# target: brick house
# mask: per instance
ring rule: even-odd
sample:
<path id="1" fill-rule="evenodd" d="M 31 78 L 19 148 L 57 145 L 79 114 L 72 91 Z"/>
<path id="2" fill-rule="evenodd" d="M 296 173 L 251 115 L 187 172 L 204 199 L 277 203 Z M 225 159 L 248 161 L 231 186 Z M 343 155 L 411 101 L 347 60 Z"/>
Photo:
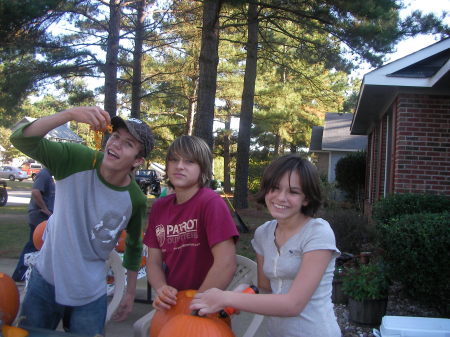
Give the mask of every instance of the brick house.
<path id="1" fill-rule="evenodd" d="M 430 193 L 450 196 L 450 37 L 391 63 L 385 65 L 365 75 L 361 87 L 358 100 L 351 127 L 351 135 L 368 135 L 367 163 L 365 197 L 365 213 L 370 214 L 373 203 L 381 198 L 394 193 Z"/>

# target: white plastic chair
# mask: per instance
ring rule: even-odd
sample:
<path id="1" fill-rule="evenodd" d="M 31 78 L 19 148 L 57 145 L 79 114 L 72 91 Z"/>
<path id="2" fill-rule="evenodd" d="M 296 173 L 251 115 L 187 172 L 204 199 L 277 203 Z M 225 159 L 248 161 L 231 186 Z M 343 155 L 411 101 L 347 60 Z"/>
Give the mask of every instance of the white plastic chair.
<path id="1" fill-rule="evenodd" d="M 114 290 L 113 297 L 109 303 L 107 309 L 106 322 L 108 322 L 118 307 L 123 296 L 126 283 L 126 271 L 122 264 L 122 260 L 119 254 L 116 250 L 112 250 L 109 257 L 107 261 L 107 268 L 111 268 L 114 278 Z"/>
<path id="2" fill-rule="evenodd" d="M 254 261 L 246 257 L 237 254 L 237 266 L 236 271 L 228 289 L 233 289 L 242 284 L 257 284 L 257 266 Z M 232 315 L 231 318 L 232 325 L 238 325 L 241 317 L 245 314 L 252 316 L 249 324 L 244 333 L 240 337 L 253 337 L 263 321 L 264 316 L 250 313 L 242 313 L 238 315 Z M 148 337 L 151 320 L 156 310 L 153 310 L 139 319 L 133 324 L 134 336 L 137 337 Z"/>

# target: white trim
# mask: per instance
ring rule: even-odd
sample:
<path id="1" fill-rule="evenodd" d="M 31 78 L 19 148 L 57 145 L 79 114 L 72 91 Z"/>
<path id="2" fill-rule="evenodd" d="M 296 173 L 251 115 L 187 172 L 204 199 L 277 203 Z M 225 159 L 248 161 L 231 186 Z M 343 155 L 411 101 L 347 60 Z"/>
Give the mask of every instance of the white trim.
<path id="1" fill-rule="evenodd" d="M 450 48 L 450 38 L 437 42 L 416 52 L 392 62 L 385 65 L 366 74 L 364 77 L 362 86 L 367 85 L 400 86 L 409 86 L 430 87 L 446 73 L 449 69 L 449 61 L 443 66 L 441 70 L 431 78 L 417 79 L 419 78 L 389 77 L 389 75 L 414 64 Z"/>

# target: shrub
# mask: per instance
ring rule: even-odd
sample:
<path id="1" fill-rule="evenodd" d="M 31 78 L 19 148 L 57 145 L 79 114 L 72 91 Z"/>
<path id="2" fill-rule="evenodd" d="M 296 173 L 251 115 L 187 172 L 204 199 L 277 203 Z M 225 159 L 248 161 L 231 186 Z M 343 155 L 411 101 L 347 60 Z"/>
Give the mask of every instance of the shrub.
<path id="1" fill-rule="evenodd" d="M 394 218 L 404 214 L 423 213 L 440 213 L 450 209 L 450 198 L 441 195 L 425 194 L 416 194 L 409 193 L 405 194 L 394 194 L 380 200 L 373 205 L 372 218 L 378 222 L 386 223 L 392 218 Z"/>
<path id="2" fill-rule="evenodd" d="M 368 299 L 375 300 L 387 298 L 389 287 L 389 282 L 382 264 L 380 263 L 361 264 L 357 267 L 347 269 L 343 277 L 342 288 L 343 292 L 357 301 L 363 301 Z"/>
<path id="3" fill-rule="evenodd" d="M 217 190 L 221 185 L 219 180 L 213 179 L 210 182 L 210 188 L 213 190 Z"/>
<path id="4" fill-rule="evenodd" d="M 334 232 L 336 239 L 336 245 L 341 252 L 347 252 L 356 254 L 360 252 L 363 245 L 370 241 L 374 235 L 373 228 L 368 223 L 368 219 L 360 213 L 352 209 L 341 209 L 327 208 L 320 210 L 318 215 L 329 222 Z"/>
<path id="5" fill-rule="evenodd" d="M 362 199 L 364 191 L 366 163 L 366 153 L 364 152 L 357 152 L 349 154 L 339 160 L 336 165 L 335 171 L 336 179 L 339 188 L 343 190 L 348 196 L 351 201 L 358 205 L 362 205 Z"/>
<path id="6" fill-rule="evenodd" d="M 406 214 L 393 219 L 388 223 L 381 223 L 377 225 L 380 247 L 385 250 L 384 256 L 390 277 L 401 282 L 408 295 L 423 302 L 435 305 L 443 312 L 449 314 L 450 292 L 450 264 L 450 252 L 449 248 L 450 236 L 450 212 L 436 214 Z"/>

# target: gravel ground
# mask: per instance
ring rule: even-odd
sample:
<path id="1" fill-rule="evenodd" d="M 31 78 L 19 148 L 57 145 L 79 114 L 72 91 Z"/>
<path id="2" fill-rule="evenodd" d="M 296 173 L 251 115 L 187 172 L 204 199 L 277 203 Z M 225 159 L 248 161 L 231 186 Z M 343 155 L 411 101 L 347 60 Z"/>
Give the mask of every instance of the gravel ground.
<path id="1" fill-rule="evenodd" d="M 396 284 L 391 286 L 389 293 L 386 315 L 395 316 L 431 317 L 442 317 L 437 310 L 405 298 L 401 293 L 401 287 Z M 346 305 L 342 304 L 335 304 L 334 308 L 337 319 L 342 332 L 343 337 L 373 337 L 373 327 L 365 327 L 359 326 L 349 321 L 349 313 Z M 379 329 L 379 326 L 374 328 Z"/>

